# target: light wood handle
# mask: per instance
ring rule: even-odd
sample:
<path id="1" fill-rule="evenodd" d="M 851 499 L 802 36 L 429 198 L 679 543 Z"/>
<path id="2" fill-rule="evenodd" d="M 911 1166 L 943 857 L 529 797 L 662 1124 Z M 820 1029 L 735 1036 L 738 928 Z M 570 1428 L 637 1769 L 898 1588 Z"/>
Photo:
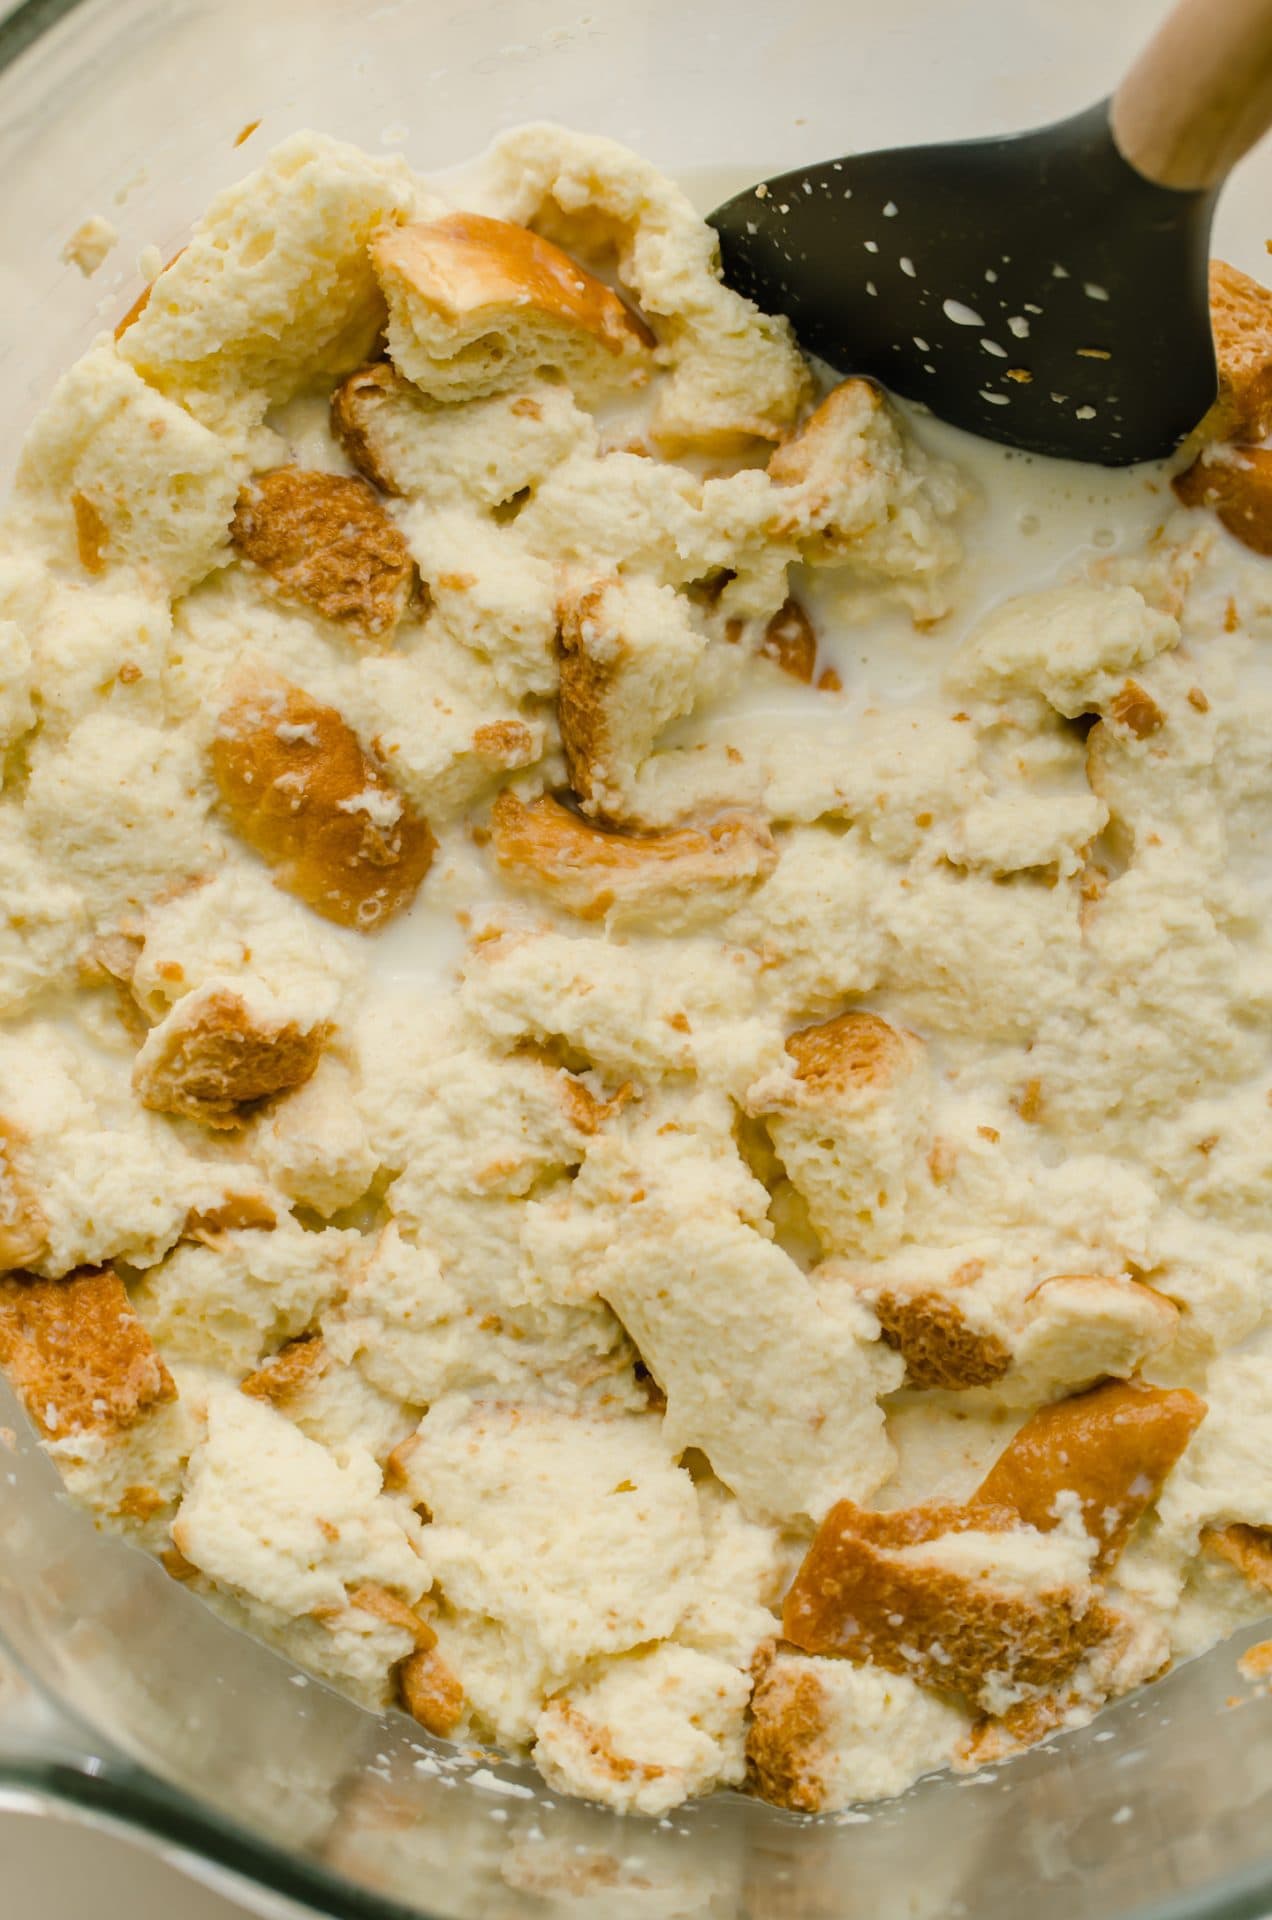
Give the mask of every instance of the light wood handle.
<path id="1" fill-rule="evenodd" d="M 1122 157 L 1152 182 L 1179 190 L 1215 187 L 1272 123 L 1272 0 L 1181 0 L 1120 85 L 1112 103 L 1111 128 Z"/>

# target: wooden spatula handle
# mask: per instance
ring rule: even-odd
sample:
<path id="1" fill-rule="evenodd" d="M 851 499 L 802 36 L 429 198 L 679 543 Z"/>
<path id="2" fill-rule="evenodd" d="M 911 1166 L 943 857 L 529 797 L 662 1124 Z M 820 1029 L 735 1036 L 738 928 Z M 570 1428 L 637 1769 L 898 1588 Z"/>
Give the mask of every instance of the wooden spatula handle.
<path id="1" fill-rule="evenodd" d="M 1110 123 L 1120 152 L 1141 174 L 1161 185 L 1182 190 L 1216 186 L 1272 123 L 1272 0 L 1181 0 L 1131 69 L 1114 96 Z"/>

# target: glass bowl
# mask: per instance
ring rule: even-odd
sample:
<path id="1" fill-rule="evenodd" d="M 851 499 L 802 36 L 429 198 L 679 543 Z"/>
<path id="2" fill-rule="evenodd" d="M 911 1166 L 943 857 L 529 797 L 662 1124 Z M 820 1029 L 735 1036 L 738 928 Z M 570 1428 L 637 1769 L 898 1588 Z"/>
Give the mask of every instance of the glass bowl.
<path id="1" fill-rule="evenodd" d="M 399 1715 L 370 1716 L 221 1623 L 150 1561 L 69 1508 L 18 1409 L 0 1386 L 0 1806 L 71 1809 L 147 1837 L 267 1911 L 315 1910 L 349 1920 L 520 1920 L 555 1914 L 611 1920 L 992 1920 L 1199 1916 L 1243 1920 L 1272 1912 L 1272 1705 L 1238 1680 L 1233 1643 L 1004 1769 L 922 1784 L 894 1804 L 808 1822 L 728 1794 L 651 1823 L 555 1799 L 529 1771 L 438 1745 Z M 751 177 L 845 150 L 1021 127 L 1076 108 L 1106 90 L 1162 10 L 1153 0 L 975 0 L 963 7 L 911 0 L 332 0 L 28 0 L 0 28 L 0 164 L 6 184 L 0 346 L 4 462 L 56 376 L 140 291 L 140 249 L 171 255 L 210 196 L 283 135 L 306 123 L 434 169 L 478 151 L 501 126 L 545 116 L 621 138 L 678 174 L 705 207 Z M 1256 156 L 1227 190 L 1217 249 L 1258 273 L 1272 163 Z M 119 227 L 121 243 L 91 280 L 61 259 L 66 238 L 93 212 Z"/>

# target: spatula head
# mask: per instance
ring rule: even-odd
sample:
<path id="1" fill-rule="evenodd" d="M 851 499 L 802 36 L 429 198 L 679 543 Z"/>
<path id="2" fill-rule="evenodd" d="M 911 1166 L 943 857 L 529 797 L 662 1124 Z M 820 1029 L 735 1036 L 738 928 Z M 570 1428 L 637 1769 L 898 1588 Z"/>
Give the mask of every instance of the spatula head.
<path id="1" fill-rule="evenodd" d="M 1022 136 L 870 153 L 799 169 L 742 192 L 714 213 L 727 281 L 767 311 L 789 314 L 802 344 L 842 373 L 864 373 L 980 436 L 1051 456 L 1118 466 L 1169 455 L 1206 412 L 1218 391 L 1207 300 L 1207 256 L 1214 194 L 1155 187 L 1123 160 L 1109 132 L 1107 103 L 1074 118 Z"/>

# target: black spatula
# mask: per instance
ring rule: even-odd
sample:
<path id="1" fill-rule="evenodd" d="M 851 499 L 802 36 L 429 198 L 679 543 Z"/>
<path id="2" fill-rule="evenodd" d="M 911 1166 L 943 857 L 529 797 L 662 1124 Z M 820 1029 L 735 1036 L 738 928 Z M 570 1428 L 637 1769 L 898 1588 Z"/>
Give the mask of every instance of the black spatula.
<path id="1" fill-rule="evenodd" d="M 1218 190 L 1230 169 L 1272 122 L 1272 0 L 1182 0 L 1113 97 L 1066 121 L 1023 135 L 852 156 L 799 169 L 744 191 L 714 212 L 727 280 L 768 311 L 788 313 L 803 344 L 841 372 L 866 373 L 966 430 L 1034 452 L 1115 466 L 1168 455 L 1197 423 L 1217 394 L 1206 290 L 1209 231 Z"/>

